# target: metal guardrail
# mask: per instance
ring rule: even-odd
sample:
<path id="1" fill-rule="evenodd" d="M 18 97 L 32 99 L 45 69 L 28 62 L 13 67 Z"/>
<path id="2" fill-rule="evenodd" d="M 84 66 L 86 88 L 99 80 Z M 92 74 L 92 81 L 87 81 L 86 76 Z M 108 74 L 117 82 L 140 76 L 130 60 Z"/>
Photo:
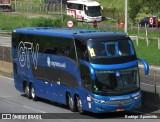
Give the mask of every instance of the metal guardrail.
<path id="1" fill-rule="evenodd" d="M 153 38 L 154 37 L 149 38 L 148 36 L 144 37 L 136 36 L 131 36 L 129 37 L 133 40 L 136 40 L 137 47 L 139 43 L 139 39 L 143 39 L 146 40 L 147 44 L 148 47 L 149 43 L 148 41 L 150 40 L 148 39 L 157 40 L 158 49 L 160 49 L 160 38 L 157 37 Z"/>
<path id="2" fill-rule="evenodd" d="M 18 12 L 18 11 L 22 12 L 26 12 L 39 13 L 54 13 L 58 14 L 56 13 L 61 13 L 61 4 L 51 3 L 39 3 L 29 2 L 17 1 L 16 4 L 16 9 L 15 7 L 14 3 L 15 5 L 14 1 L 12 5 L 12 10 L 14 10 Z M 62 11 L 65 12 L 65 10 L 66 6 L 64 5 L 62 5 Z"/>
<path id="3" fill-rule="evenodd" d="M 13 33 L 9 31 L 4 31 L 0 30 L 0 34 L 7 34 L 11 35 Z"/>

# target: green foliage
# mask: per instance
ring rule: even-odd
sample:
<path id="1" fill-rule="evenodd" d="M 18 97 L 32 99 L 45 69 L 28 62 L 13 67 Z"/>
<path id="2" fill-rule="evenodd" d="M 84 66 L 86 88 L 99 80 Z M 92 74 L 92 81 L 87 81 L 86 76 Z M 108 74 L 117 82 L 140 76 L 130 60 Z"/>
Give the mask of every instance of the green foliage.
<path id="1" fill-rule="evenodd" d="M 20 16 L 10 16 L 3 13 L 0 13 L 0 30 L 12 30 L 16 28 L 29 27 L 31 23 L 30 19 L 26 18 L 28 17 Z"/>
<path id="2" fill-rule="evenodd" d="M 154 14 L 160 11 L 160 0 L 143 0 L 141 1 L 145 4 L 143 4 L 143 8 L 144 12 L 148 14 L 148 13 L 153 14 Z"/>
<path id="3" fill-rule="evenodd" d="M 129 0 L 129 4 L 130 8 L 129 13 L 129 17 L 133 20 L 131 21 L 135 22 L 135 19 L 138 13 L 139 13 L 142 6 L 142 4 L 141 0 Z M 135 3 L 136 3 L 136 4 L 135 5 Z"/>
<path id="4" fill-rule="evenodd" d="M 77 27 L 78 25 L 78 21 L 72 17 L 67 15 L 63 15 L 63 19 L 62 21 L 62 17 L 57 17 L 59 18 L 55 19 L 53 23 L 54 23 L 53 26 L 54 27 L 67 27 L 66 24 L 68 20 L 72 20 L 74 24 L 74 27 Z"/>
<path id="5" fill-rule="evenodd" d="M 63 15 L 63 21 L 61 17 L 59 17 L 53 20 L 54 19 L 41 17 L 33 19 L 31 26 L 40 27 L 60 27 L 58 28 L 63 27 L 67 27 L 66 24 L 68 20 L 72 20 L 74 23 L 75 28 L 78 24 L 77 20 L 71 17 L 72 16 Z"/>
<path id="6" fill-rule="evenodd" d="M 129 0 L 129 9 L 130 7 L 129 14 L 130 18 L 134 21 L 135 21 L 135 17 L 136 19 L 138 13 L 153 14 L 151 15 L 155 14 L 159 14 L 158 13 L 160 10 L 160 0 Z"/>
<path id="7" fill-rule="evenodd" d="M 138 46 L 136 45 L 136 41 L 133 41 L 134 45 L 137 55 L 137 57 L 145 59 L 150 65 L 160 65 L 160 57 L 159 55 L 160 49 L 158 49 L 158 44 L 157 40 L 155 40 L 149 39 L 149 46 L 147 46 L 146 40 L 142 39 L 144 40 L 140 39 L 139 42 Z"/>
<path id="8" fill-rule="evenodd" d="M 53 26 L 53 20 L 49 18 L 40 17 L 38 18 L 34 18 L 32 21 L 32 22 L 31 26 L 40 27 L 49 27 Z"/>
<path id="9" fill-rule="evenodd" d="M 95 0 L 95 1 L 99 2 L 102 7 L 103 5 L 103 8 L 108 8 L 106 9 L 112 8 L 116 8 L 116 9 L 120 11 L 118 12 L 124 12 L 125 0 Z"/>

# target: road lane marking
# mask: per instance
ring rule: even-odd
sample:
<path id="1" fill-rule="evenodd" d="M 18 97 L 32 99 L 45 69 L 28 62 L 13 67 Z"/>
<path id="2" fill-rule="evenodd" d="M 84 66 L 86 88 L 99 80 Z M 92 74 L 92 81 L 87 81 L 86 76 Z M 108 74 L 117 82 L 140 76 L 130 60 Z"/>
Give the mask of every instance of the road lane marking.
<path id="1" fill-rule="evenodd" d="M 140 83 L 140 84 L 149 86 L 153 86 L 151 87 L 155 86 L 155 85 L 143 83 Z M 156 86 L 156 87 L 160 87 L 160 86 Z"/>
<path id="2" fill-rule="evenodd" d="M 0 78 L 5 78 L 6 79 L 13 80 L 15 79 L 3 76 L 0 74 Z"/>
<path id="3" fill-rule="evenodd" d="M 1 79 L 2 78 L 5 78 L 11 80 L 15 80 L 12 78 L 6 77 L 0 74 Z"/>
<path id="4" fill-rule="evenodd" d="M 36 111 L 42 113 L 48 113 L 44 111 L 42 111 L 40 110 L 32 107 L 32 108 L 28 106 L 26 106 L 24 105 L 23 107 L 28 109 Z"/>

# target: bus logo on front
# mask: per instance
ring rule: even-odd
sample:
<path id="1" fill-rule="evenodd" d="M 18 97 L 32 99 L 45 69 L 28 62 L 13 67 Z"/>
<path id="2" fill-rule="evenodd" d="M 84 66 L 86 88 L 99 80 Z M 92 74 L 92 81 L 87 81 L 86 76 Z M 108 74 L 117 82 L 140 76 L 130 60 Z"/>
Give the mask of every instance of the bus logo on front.
<path id="1" fill-rule="evenodd" d="M 120 76 L 120 72 L 116 72 L 116 76 L 119 77 Z"/>

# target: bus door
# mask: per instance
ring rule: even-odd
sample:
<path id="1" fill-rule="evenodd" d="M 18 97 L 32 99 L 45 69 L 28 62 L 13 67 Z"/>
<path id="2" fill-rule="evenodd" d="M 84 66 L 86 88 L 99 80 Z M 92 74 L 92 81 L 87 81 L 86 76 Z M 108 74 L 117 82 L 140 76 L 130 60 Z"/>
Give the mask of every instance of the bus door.
<path id="1" fill-rule="evenodd" d="M 84 19 L 84 5 L 80 4 L 77 4 L 76 17 L 78 20 L 83 21 Z"/>

